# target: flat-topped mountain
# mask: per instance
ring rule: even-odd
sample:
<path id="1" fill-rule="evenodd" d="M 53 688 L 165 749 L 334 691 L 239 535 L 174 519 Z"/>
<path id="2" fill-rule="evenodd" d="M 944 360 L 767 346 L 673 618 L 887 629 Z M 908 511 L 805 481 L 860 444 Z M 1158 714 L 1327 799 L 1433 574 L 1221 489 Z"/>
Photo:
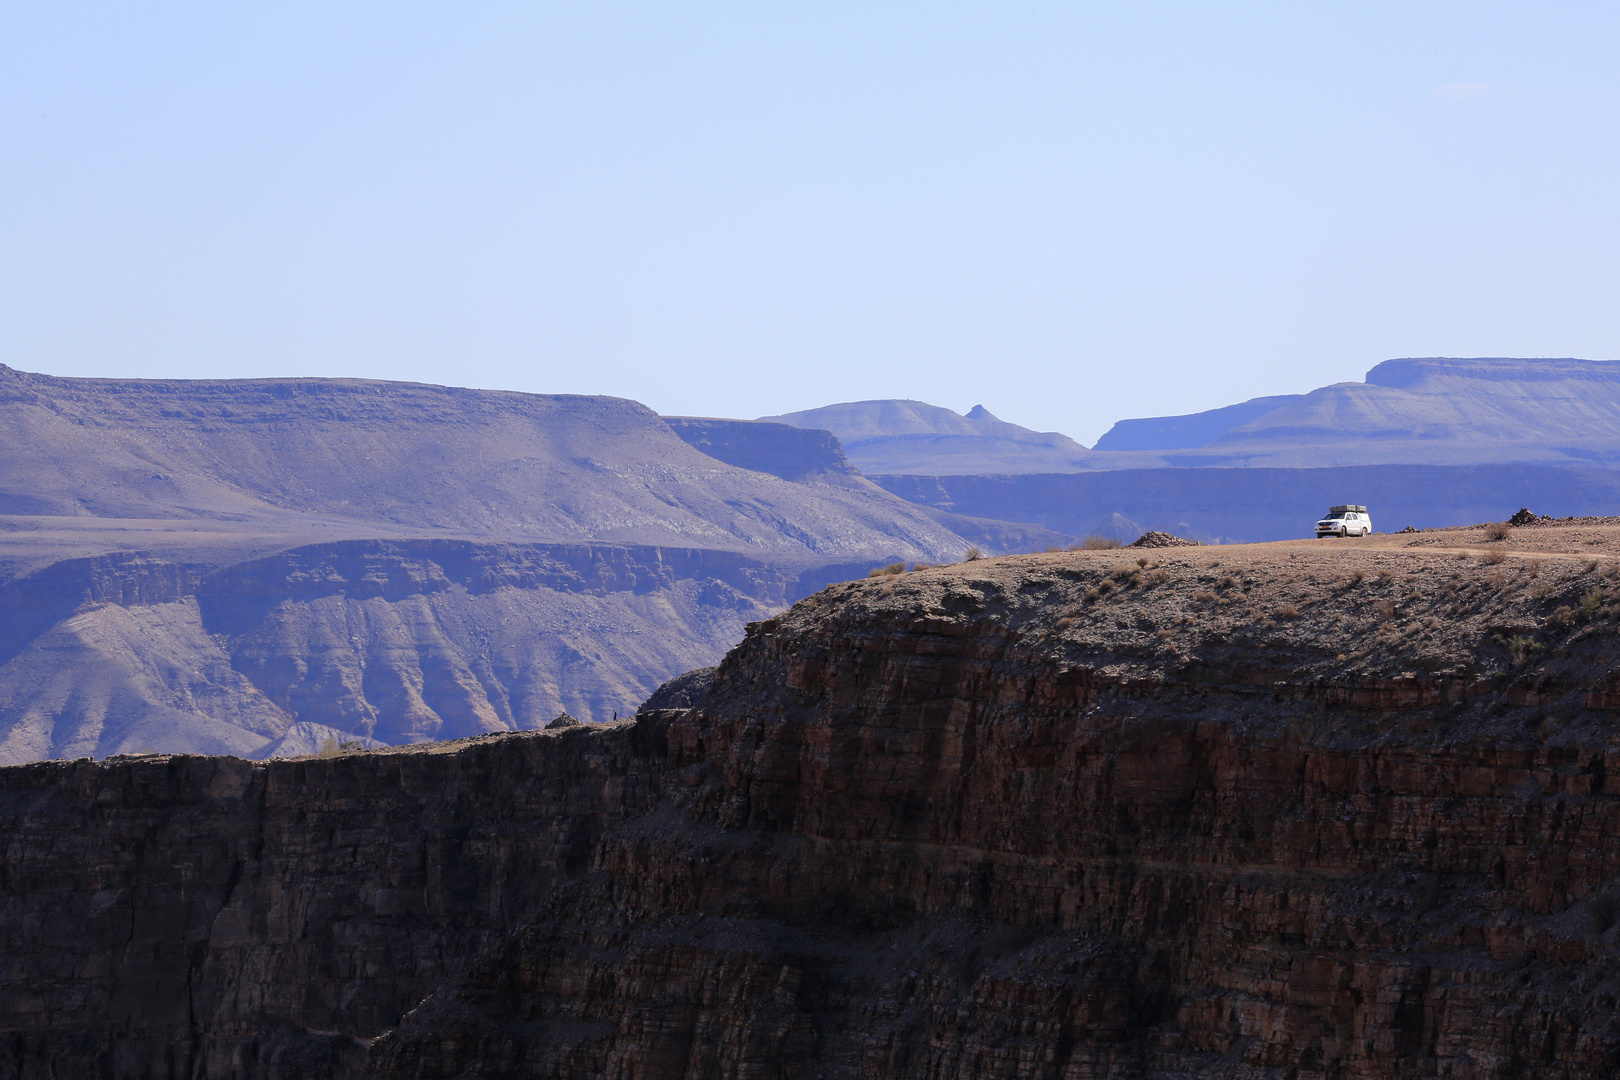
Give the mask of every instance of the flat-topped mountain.
<path id="1" fill-rule="evenodd" d="M 1326 466 L 1378 464 L 1474 464 L 1508 462 L 1602 465 L 1620 464 L 1620 363 L 1571 359 L 1457 358 L 1392 359 L 1370 369 L 1364 383 L 1339 383 L 1299 395 L 1266 398 L 1186 416 L 1121 421 L 1099 440 L 1093 466 L 1107 462 L 1107 454 L 1166 452 L 1179 464 Z"/>
<path id="2" fill-rule="evenodd" d="M 933 561 L 958 556 L 965 542 L 924 514 L 846 472 L 815 473 L 791 482 L 767 472 L 735 467 L 690 446 L 649 408 L 618 398 L 526 394 L 363 380 L 297 379 L 210 381 L 63 379 L 0 368 L 0 514 L 132 520 L 173 519 L 297 528 L 301 516 L 424 535 L 681 545 L 827 559 L 889 555 Z"/>
<path id="3" fill-rule="evenodd" d="M 1086 467 L 1090 452 L 1067 436 L 1050 432 L 1038 432 L 1000 420 L 979 404 L 965 415 L 941 407 L 911 400 L 873 400 L 833 405 L 760 419 L 801 427 L 825 429 L 837 436 L 850 460 L 868 474 L 902 473 L 939 475 L 1064 472 Z"/>
<path id="4" fill-rule="evenodd" d="M 593 722 L 629 712 L 665 679 L 717 660 L 744 628 L 810 591 L 887 563 L 959 560 L 968 548 L 1028 550 L 1074 539 L 1047 529 L 976 520 L 900 500 L 859 475 L 828 433 L 775 424 L 664 420 L 641 404 L 616 398 L 526 394 L 361 380 L 166 381 L 52 378 L 0 367 L 0 762 L 139 751 L 265 754 L 322 740 L 414 742 L 536 727 L 563 711 Z"/>

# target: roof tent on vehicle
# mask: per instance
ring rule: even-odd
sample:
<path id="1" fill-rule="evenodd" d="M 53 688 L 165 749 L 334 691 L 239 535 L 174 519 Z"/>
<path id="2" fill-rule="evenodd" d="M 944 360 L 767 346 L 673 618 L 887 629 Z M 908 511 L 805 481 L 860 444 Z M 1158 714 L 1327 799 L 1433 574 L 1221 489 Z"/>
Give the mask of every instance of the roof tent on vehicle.
<path id="1" fill-rule="evenodd" d="M 1342 505 L 1335 505 L 1330 507 L 1330 514 L 1336 514 L 1349 512 L 1366 513 L 1368 508 L 1364 505 L 1352 504 L 1346 504 Z"/>

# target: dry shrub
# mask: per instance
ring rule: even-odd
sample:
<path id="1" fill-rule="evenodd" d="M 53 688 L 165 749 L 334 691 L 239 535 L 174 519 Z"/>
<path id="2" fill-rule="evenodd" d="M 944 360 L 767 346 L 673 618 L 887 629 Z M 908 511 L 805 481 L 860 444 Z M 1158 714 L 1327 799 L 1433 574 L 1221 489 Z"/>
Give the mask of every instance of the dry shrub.
<path id="1" fill-rule="evenodd" d="M 1484 554 L 1481 558 L 1482 562 L 1488 565 L 1499 565 L 1506 561 L 1508 557 L 1505 552 L 1499 549 L 1491 549 Z"/>
<path id="2" fill-rule="evenodd" d="M 906 573 L 906 563 L 900 562 L 877 568 L 870 570 L 868 574 L 868 578 L 876 578 L 899 575 Z"/>
<path id="3" fill-rule="evenodd" d="M 1113 538 L 1100 536 L 1093 534 L 1086 537 L 1083 543 L 1083 548 L 1087 550 L 1112 550 L 1121 548 L 1123 544 L 1118 540 Z"/>
<path id="4" fill-rule="evenodd" d="M 1392 571 L 1386 568 L 1379 571 L 1377 575 L 1377 582 L 1380 584 L 1388 584 L 1392 582 L 1395 576 Z"/>
<path id="5" fill-rule="evenodd" d="M 1360 570 L 1355 570 L 1349 575 L 1347 587 L 1357 585 L 1365 580 L 1365 573 Z"/>
<path id="6" fill-rule="evenodd" d="M 981 549 L 977 545 L 968 547 L 964 555 L 965 561 L 977 561 L 985 557 Z"/>
<path id="7" fill-rule="evenodd" d="M 1173 636 L 1174 631 L 1167 627 L 1162 627 L 1154 631 L 1159 638 L 1169 638 Z"/>
<path id="8" fill-rule="evenodd" d="M 1396 604 L 1391 600 L 1387 599 L 1383 599 L 1376 602 L 1375 608 L 1382 617 L 1386 621 L 1394 618 L 1396 611 Z"/>
<path id="9" fill-rule="evenodd" d="M 1511 525 L 1506 522 L 1497 522 L 1486 525 L 1484 531 L 1486 539 L 1490 541 L 1501 541 L 1506 540 L 1513 530 Z"/>
<path id="10" fill-rule="evenodd" d="M 1206 590 L 1202 590 L 1194 594 L 1193 599 L 1202 602 L 1210 602 L 1218 599 L 1217 594 L 1212 591 Z"/>
<path id="11" fill-rule="evenodd" d="M 1280 621 L 1292 621 L 1300 618 L 1300 613 L 1296 607 L 1292 605 L 1284 605 L 1273 612 L 1273 618 Z"/>
<path id="12" fill-rule="evenodd" d="M 1057 628 L 1061 630 L 1065 630 L 1073 627 L 1078 621 L 1074 616 L 1065 616 L 1058 619 L 1056 623 Z"/>
<path id="13" fill-rule="evenodd" d="M 1146 569 L 1149 565 L 1149 561 L 1147 557 L 1143 556 L 1138 558 L 1136 561 L 1136 565 L 1141 568 Z"/>
<path id="14" fill-rule="evenodd" d="M 920 563 L 914 564 L 912 569 L 915 571 L 929 570 L 934 568 L 934 564 Z"/>
<path id="15" fill-rule="evenodd" d="M 1109 575 L 1110 579 L 1126 587 L 1132 587 L 1142 585 L 1143 577 L 1140 569 L 1129 567 L 1120 567 L 1114 569 Z"/>
<path id="16" fill-rule="evenodd" d="M 1547 626 L 1553 629 L 1565 629 L 1574 622 L 1574 609 L 1567 605 L 1559 607 L 1547 617 L 1546 622 Z"/>
<path id="17" fill-rule="evenodd" d="M 1222 591 L 1237 587 L 1239 583 L 1238 579 L 1231 575 L 1225 575 L 1216 582 L 1215 589 Z"/>

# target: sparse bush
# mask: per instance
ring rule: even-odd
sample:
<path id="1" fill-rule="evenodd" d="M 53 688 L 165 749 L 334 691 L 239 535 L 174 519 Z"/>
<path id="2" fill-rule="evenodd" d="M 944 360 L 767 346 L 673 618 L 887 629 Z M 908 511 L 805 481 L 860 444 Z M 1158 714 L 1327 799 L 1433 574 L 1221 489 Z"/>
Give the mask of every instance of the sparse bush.
<path id="1" fill-rule="evenodd" d="M 1567 605 L 1563 605 L 1554 610 L 1547 618 L 1546 623 L 1549 628 L 1560 630 L 1567 628 L 1574 622 L 1574 609 Z"/>
<path id="2" fill-rule="evenodd" d="M 1595 585 L 1585 593 L 1575 614 L 1577 619 L 1583 623 L 1589 622 L 1596 616 L 1604 601 L 1605 597 L 1603 591 Z"/>
<path id="3" fill-rule="evenodd" d="M 1508 557 L 1506 553 L 1499 549 L 1490 549 L 1481 558 L 1481 562 L 1488 565 L 1498 565 L 1504 563 Z"/>
<path id="4" fill-rule="evenodd" d="M 1389 584 L 1393 581 L 1395 576 L 1388 568 L 1379 570 L 1376 581 L 1380 584 Z"/>
<path id="5" fill-rule="evenodd" d="M 929 570 L 934 568 L 934 564 L 920 563 L 914 564 L 912 569 L 915 571 Z"/>
<path id="6" fill-rule="evenodd" d="M 1134 587 L 1142 584 L 1143 578 L 1140 569 L 1129 567 L 1120 567 L 1115 569 L 1110 573 L 1109 578 L 1124 587 Z"/>
<path id="7" fill-rule="evenodd" d="M 985 557 L 981 549 L 977 545 L 968 547 L 964 555 L 965 561 L 977 561 Z"/>
<path id="8" fill-rule="evenodd" d="M 1238 587 L 1239 583 L 1238 579 L 1231 575 L 1225 575 L 1217 581 L 1215 588 L 1219 591 L 1223 591 Z"/>
<path id="9" fill-rule="evenodd" d="M 888 565 L 870 570 L 868 574 L 868 578 L 876 578 L 899 575 L 906 573 L 906 564 L 902 562 Z"/>
<path id="10" fill-rule="evenodd" d="M 1387 621 L 1393 619 L 1396 613 L 1397 607 L 1393 601 L 1388 599 L 1381 599 L 1375 603 L 1374 607 L 1383 619 Z"/>
<path id="11" fill-rule="evenodd" d="M 318 757 L 327 758 L 338 756 L 342 753 L 342 749 L 338 741 L 331 736 L 326 736 L 320 743 L 317 750 Z"/>
<path id="12" fill-rule="evenodd" d="M 1527 635 L 1517 635 L 1507 640 L 1507 647 L 1512 661 L 1516 666 L 1524 664 L 1529 658 L 1544 651 L 1546 647 Z"/>
<path id="13" fill-rule="evenodd" d="M 1104 595 L 1112 591 L 1114 584 L 1111 579 L 1105 578 L 1093 589 L 1099 594 Z"/>
<path id="14" fill-rule="evenodd" d="M 1073 627 L 1078 621 L 1074 616 L 1064 616 L 1057 620 L 1056 625 L 1059 630 L 1066 630 Z"/>
<path id="15" fill-rule="evenodd" d="M 1300 613 L 1296 607 L 1292 605 L 1285 605 L 1273 611 L 1273 618 L 1280 621 L 1292 621 L 1300 618 Z"/>
<path id="16" fill-rule="evenodd" d="M 1202 602 L 1210 602 L 1218 599 L 1216 592 L 1206 590 L 1202 590 L 1194 594 L 1193 599 Z"/>
<path id="17" fill-rule="evenodd" d="M 1352 571 L 1348 578 L 1347 587 L 1357 585 L 1361 583 L 1365 580 L 1365 573 L 1359 569 Z"/>
<path id="18" fill-rule="evenodd" d="M 1100 536 L 1093 534 L 1086 537 L 1083 543 L 1084 550 L 1109 550 L 1118 549 L 1123 546 L 1119 540 L 1109 537 Z"/>
<path id="19" fill-rule="evenodd" d="M 1149 564 L 1148 558 L 1144 556 L 1145 557 L 1139 557 L 1136 561 L 1137 566 L 1143 569 L 1147 568 Z"/>
<path id="20" fill-rule="evenodd" d="M 1506 540 L 1513 530 L 1511 525 L 1506 522 L 1497 522 L 1486 525 L 1484 531 L 1486 540 L 1496 542 Z"/>

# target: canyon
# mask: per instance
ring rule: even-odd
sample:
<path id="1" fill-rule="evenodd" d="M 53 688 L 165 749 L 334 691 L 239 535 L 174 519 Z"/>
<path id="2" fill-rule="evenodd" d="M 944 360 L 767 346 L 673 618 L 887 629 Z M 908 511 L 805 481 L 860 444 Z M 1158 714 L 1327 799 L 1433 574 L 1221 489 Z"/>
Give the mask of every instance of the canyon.
<path id="1" fill-rule="evenodd" d="M 697 695 L 614 722 L 266 762 L 183 754 L 42 762 L 0 769 L 0 1067 L 17 1076 L 222 1077 L 895 1077 L 1598 1078 L 1620 1069 L 1620 842 L 1620 747 L 1613 716 L 1620 703 L 1620 521 L 1597 519 L 1520 527 L 1501 540 L 1477 528 L 1325 542 L 1011 556 L 830 585 L 749 628 Z"/>
<path id="2" fill-rule="evenodd" d="M 0 366 L 0 763 L 145 751 L 273 755 L 335 742 L 409 743 L 536 727 L 565 711 L 589 722 L 629 713 L 667 678 L 716 662 L 753 622 L 832 581 L 862 575 L 874 565 L 959 559 L 970 546 L 997 553 L 1073 542 L 1047 528 L 983 520 L 904 502 L 858 474 L 831 435 L 784 425 L 664 419 L 635 401 L 336 379 L 194 380 L 57 379 Z"/>

